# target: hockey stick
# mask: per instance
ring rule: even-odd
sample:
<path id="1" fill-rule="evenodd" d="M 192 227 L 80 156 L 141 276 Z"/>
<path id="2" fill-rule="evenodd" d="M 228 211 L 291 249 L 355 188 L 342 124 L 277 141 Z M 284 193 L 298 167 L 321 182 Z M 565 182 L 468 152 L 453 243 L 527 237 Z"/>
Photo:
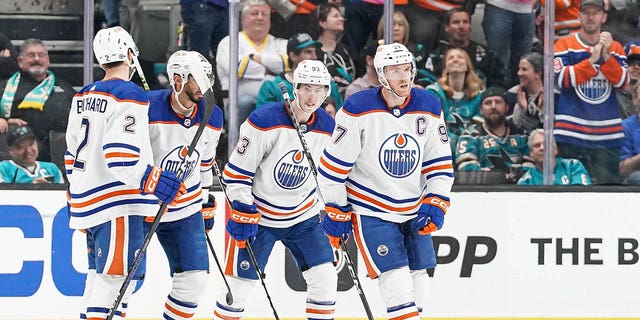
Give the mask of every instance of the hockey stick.
<path id="1" fill-rule="evenodd" d="M 264 280 L 263 274 L 258 264 L 249 240 L 247 239 L 245 243 L 248 254 L 251 260 L 255 267 L 256 273 L 263 287 L 269 303 L 273 313 L 276 320 L 280 320 L 269 293 Z M 213 163 L 213 168 L 220 184 L 223 190 L 224 195 L 226 200 L 231 208 L 231 202 L 227 196 L 226 187 L 222 180 L 222 175 L 220 169 L 215 159 Z"/>
<path id="2" fill-rule="evenodd" d="M 152 224 L 144 239 L 142 246 L 138 251 L 123 283 L 120 288 L 119 293 L 110 310 L 106 320 L 112 320 L 119 306 L 136 271 L 142 261 L 146 250 L 160 222 L 162 215 L 168 206 L 168 202 L 162 202 L 160 207 L 155 216 Z M 213 88 L 211 88 L 204 94 L 205 106 L 203 120 L 199 126 L 189 146 L 188 147 L 186 156 L 182 159 L 176 176 L 181 177 L 183 173 L 182 166 L 188 157 L 192 154 L 195 149 L 196 145 L 200 138 L 213 111 L 215 103 L 215 99 L 213 95 Z"/>
<path id="3" fill-rule="evenodd" d="M 279 86 L 283 96 L 285 105 L 288 107 L 289 115 L 296 131 L 304 153 L 313 174 L 317 189 L 320 196 L 324 201 L 318 180 L 318 174 L 316 165 L 313 159 L 308 145 L 304 137 L 304 133 L 299 123 L 295 117 L 294 109 L 285 85 L 282 81 Z M 365 295 L 358 277 L 356 273 L 354 265 L 350 255 L 342 238 L 339 239 L 340 247 L 343 252 L 346 263 L 353 282 L 359 295 L 367 316 L 368 320 L 374 320 L 371 310 Z"/>
<path id="4" fill-rule="evenodd" d="M 229 305 L 233 304 L 233 298 L 230 287 L 225 276 L 218 258 L 214 250 L 213 245 L 209 236 L 208 233 L 205 232 L 207 244 L 213 256 L 219 271 L 227 288 L 227 293 L 225 297 L 227 304 Z"/>

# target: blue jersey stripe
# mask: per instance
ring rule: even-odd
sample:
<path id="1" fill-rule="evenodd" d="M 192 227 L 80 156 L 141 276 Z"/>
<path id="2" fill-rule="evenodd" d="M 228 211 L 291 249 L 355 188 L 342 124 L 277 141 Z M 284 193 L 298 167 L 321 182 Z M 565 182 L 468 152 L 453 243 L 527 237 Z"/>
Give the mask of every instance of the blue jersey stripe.
<path id="1" fill-rule="evenodd" d="M 82 198 L 93 194 L 97 192 L 105 190 L 111 188 L 124 185 L 125 184 L 119 181 L 115 181 L 110 183 L 99 186 L 98 186 L 83 193 L 79 194 L 71 193 L 71 198 Z"/>
<path id="2" fill-rule="evenodd" d="M 346 167 L 352 167 L 354 163 L 350 163 L 345 161 L 343 161 L 335 157 L 330 154 L 325 150 L 323 152 L 324 157 L 325 156 L 333 162 Z"/>
<path id="3" fill-rule="evenodd" d="M 228 161 L 227 166 L 228 166 L 235 171 L 248 176 L 252 177 L 256 174 L 251 172 L 240 168 L 236 166 L 229 162 Z"/>
<path id="4" fill-rule="evenodd" d="M 134 146 L 129 144 L 119 143 L 110 143 L 103 146 L 103 150 L 105 150 L 111 148 L 123 148 L 131 150 L 139 153 L 140 152 L 140 148 Z"/>
<path id="5" fill-rule="evenodd" d="M 443 156 L 445 157 L 441 157 L 429 160 L 422 163 L 422 167 L 425 167 L 431 164 L 436 163 L 442 161 L 448 160 L 451 161 L 452 159 L 452 157 L 450 156 Z"/>
<path id="6" fill-rule="evenodd" d="M 111 202 L 88 211 L 80 212 L 82 213 L 72 212 L 70 216 L 79 218 L 88 216 L 101 211 L 114 207 L 122 205 L 141 204 L 158 204 L 158 200 L 150 199 L 149 200 L 145 199 L 126 199 L 122 200 Z"/>
<path id="7" fill-rule="evenodd" d="M 406 199 L 397 200 L 386 195 L 376 192 L 371 189 L 364 186 L 358 183 L 351 179 L 347 179 L 348 182 L 362 190 L 366 191 L 366 192 L 375 196 L 393 203 L 401 204 L 406 203 L 414 203 L 420 199 L 422 197 L 417 197 Z"/>
<path id="8" fill-rule="evenodd" d="M 346 178 L 341 179 L 333 176 L 324 171 L 322 168 L 319 168 L 318 171 L 322 176 L 326 177 L 326 178 L 336 182 L 341 183 L 341 184 L 346 182 Z"/>
<path id="9" fill-rule="evenodd" d="M 316 188 L 314 188 L 300 203 L 300 204 L 293 206 L 289 207 L 285 207 L 272 204 L 272 203 L 253 194 L 253 196 L 255 199 L 272 207 L 280 210 L 289 211 L 296 209 L 302 204 L 306 202 L 308 198 L 315 194 Z"/>
<path id="10" fill-rule="evenodd" d="M 124 162 L 121 161 L 113 162 L 111 162 L 106 165 L 110 168 L 117 167 L 124 167 L 135 166 L 138 162 L 138 160 L 134 161 Z"/>

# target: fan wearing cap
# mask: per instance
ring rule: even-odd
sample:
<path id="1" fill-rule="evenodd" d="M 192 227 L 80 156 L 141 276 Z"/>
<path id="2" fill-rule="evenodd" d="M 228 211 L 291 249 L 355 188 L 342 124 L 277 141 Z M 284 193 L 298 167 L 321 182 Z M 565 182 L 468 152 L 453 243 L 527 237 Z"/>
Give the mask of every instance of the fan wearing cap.
<path id="1" fill-rule="evenodd" d="M 622 179 L 618 170 L 619 153 L 624 137 L 621 121 L 621 114 L 616 92 L 623 89 L 628 85 L 629 77 L 625 52 L 621 44 L 613 39 L 611 33 L 602 30 L 602 25 L 607 21 L 604 0 L 582 0 L 579 15 L 581 26 L 580 32 L 558 39 L 554 45 L 554 69 L 556 84 L 560 91 L 554 125 L 554 133 L 558 147 L 559 157 L 578 159 L 584 164 L 596 184 L 620 183 Z"/>
<path id="2" fill-rule="evenodd" d="M 336 115 L 336 126 L 331 143 L 327 144 L 319 163 L 318 180 L 328 214 L 321 220 L 323 229 L 334 246 L 349 239 L 352 232 L 367 267 L 369 277 L 376 280 L 389 319 L 420 319 L 420 310 L 428 311 L 430 279 L 427 270 L 437 265 L 431 234 L 442 228 L 449 205 L 453 174 L 451 150 L 441 105 L 437 98 L 425 90 L 412 88 L 416 68 L 412 53 L 401 43 L 379 45 L 373 61 L 381 86 L 357 92 L 350 96 Z"/>
<path id="3" fill-rule="evenodd" d="M 213 86 L 212 66 L 205 57 L 196 51 L 187 51 L 179 50 L 171 55 L 167 62 L 167 72 L 170 82 L 171 89 L 148 91 L 150 104 L 149 109 L 149 134 L 154 160 L 162 169 L 178 174 L 181 170 L 184 183 L 188 191 L 180 202 L 170 208 L 168 213 L 163 215 L 156 231 L 157 237 L 168 259 L 172 281 L 172 288 L 167 297 L 163 315 L 164 319 L 185 319 L 185 315 L 194 314 L 203 292 L 206 288 L 209 263 L 205 233 L 213 227 L 215 210 L 215 197 L 208 192 L 213 180 L 212 167 L 223 123 L 223 112 L 218 106 L 210 105 L 213 110 L 208 120 L 204 119 L 206 104 L 204 96 Z M 186 150 L 200 126 L 205 126 L 192 154 L 185 159 Z M 147 217 L 145 221 L 145 229 L 149 229 L 154 217 Z"/>
<path id="4" fill-rule="evenodd" d="M 155 216 L 159 208 L 158 201 L 174 204 L 179 197 L 187 191 L 175 173 L 154 165 L 149 135 L 148 114 L 149 100 L 144 91 L 130 80 L 135 72 L 142 72 L 137 57 L 139 52 L 130 34 L 120 26 L 98 30 L 93 41 L 93 51 L 100 66 L 105 72 L 104 78 L 84 87 L 73 97 L 66 135 L 65 170 L 69 185 L 68 193 L 69 223 L 70 228 L 86 231 L 87 258 L 89 265 L 80 315 L 80 319 L 103 319 L 107 317 L 135 259 L 136 253 L 142 246 L 145 235 L 143 226 L 145 216 Z M 144 256 L 140 266 L 133 275 L 132 282 L 122 297 L 122 303 L 113 310 L 116 319 L 120 319 L 126 312 L 129 297 L 135 287 L 135 283 L 145 275 Z"/>
<path id="5" fill-rule="evenodd" d="M 627 67 L 629 79 L 629 84 L 623 89 L 616 91 L 616 94 L 620 108 L 621 116 L 623 119 L 636 114 L 636 107 L 632 101 L 635 88 L 640 78 L 640 40 L 633 40 L 625 43 L 625 50 L 627 57 Z"/>
<path id="6" fill-rule="evenodd" d="M 275 243 L 279 241 L 291 252 L 307 284 L 306 319 L 333 319 L 335 308 L 337 277 L 333 264 L 334 256 L 330 245 L 320 228 L 318 216 L 322 207 L 313 173 L 302 147 L 288 107 L 284 102 L 274 102 L 255 110 L 240 127 L 239 140 L 223 172 L 223 180 L 232 209 L 231 216 L 227 222 L 226 229 L 232 239 L 227 248 L 225 273 L 234 298 L 232 305 L 227 304 L 224 292 L 220 292 L 214 311 L 214 320 L 240 319 L 249 301 L 249 296 L 258 279 L 246 249 L 246 241 L 250 242 L 260 270 L 264 270 Z M 300 62 L 293 74 L 294 98 L 292 102 L 293 116 L 299 122 L 313 160 L 317 163 L 325 146 L 330 143 L 335 123 L 332 117 L 320 107 L 329 94 L 331 76 L 322 62 L 317 60 L 305 60 Z"/>
<path id="7" fill-rule="evenodd" d="M 534 167 L 533 163 L 529 156 L 529 151 L 527 143 L 527 136 L 510 121 L 506 117 L 509 107 L 505 98 L 506 91 L 498 87 L 490 87 L 481 94 L 480 112 L 484 120 L 482 124 L 469 126 L 469 134 L 459 136 L 457 144 L 455 158 L 456 167 L 460 170 L 467 171 L 480 170 L 484 171 L 503 170 L 509 181 L 515 183 L 522 172 L 522 167 Z"/>
<path id="8" fill-rule="evenodd" d="M 28 127 L 22 126 L 13 129 L 7 135 L 7 141 L 8 149 L 11 159 L 0 162 L 0 182 L 5 183 L 64 183 L 61 172 L 54 163 L 41 161 L 36 161 L 39 153 L 38 141 L 32 130 Z"/>
<path id="9" fill-rule="evenodd" d="M 276 76 L 274 80 L 265 81 L 260 88 L 257 100 L 257 108 L 260 108 L 262 105 L 273 102 L 280 102 L 284 101 L 281 91 L 279 87 L 279 83 L 285 83 L 289 95 L 293 95 L 293 76 L 300 63 L 304 60 L 318 60 L 318 52 L 323 44 L 315 40 L 308 34 L 302 32 L 291 37 L 287 43 L 288 63 L 291 71 L 286 71 Z M 337 84 L 332 79 L 330 83 L 331 91 L 331 96 L 336 102 L 338 109 L 343 105 L 343 99 L 339 92 Z"/>

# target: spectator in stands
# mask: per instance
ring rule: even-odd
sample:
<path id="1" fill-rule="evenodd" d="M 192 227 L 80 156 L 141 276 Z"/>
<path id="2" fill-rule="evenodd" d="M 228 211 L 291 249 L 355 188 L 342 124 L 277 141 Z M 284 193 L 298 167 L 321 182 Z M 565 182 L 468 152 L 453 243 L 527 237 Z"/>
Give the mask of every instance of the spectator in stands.
<path id="1" fill-rule="evenodd" d="M 271 16 L 271 34 L 277 37 L 287 39 L 297 33 L 306 33 L 313 34 L 316 29 L 316 18 L 314 13 L 318 11 L 318 5 L 327 2 L 327 0 L 268 0 L 269 5 L 273 8 Z M 282 16 L 286 13 L 289 16 Z"/>
<path id="2" fill-rule="evenodd" d="M 544 106 L 543 99 L 544 95 L 543 93 L 544 87 L 542 79 L 543 69 L 543 56 L 536 52 L 532 52 L 524 55 L 520 60 L 517 74 L 520 81 L 520 83 L 509 90 L 507 94 L 507 102 L 513 106 L 513 113 L 511 119 L 514 125 L 524 133 L 528 134 L 535 129 L 543 127 Z"/>
<path id="3" fill-rule="evenodd" d="M 499 86 L 504 85 L 504 80 L 503 66 L 499 63 L 495 53 L 489 50 L 486 46 L 471 40 L 471 17 L 469 13 L 460 7 L 446 12 L 443 21 L 445 35 L 446 39 L 441 39 L 435 49 L 429 52 L 428 56 L 425 60 L 424 69 L 439 77 L 442 73 L 444 52 L 452 48 L 459 48 L 464 49 L 472 61 L 475 71 L 484 82 L 486 86 Z"/>
<path id="4" fill-rule="evenodd" d="M 625 183 L 629 184 L 640 185 L 640 81 L 633 86 L 633 102 L 636 108 L 637 113 L 624 119 L 622 123 L 624 134 L 624 141 L 620 151 L 620 159 L 619 166 L 620 174 L 625 177 Z"/>
<path id="5" fill-rule="evenodd" d="M 583 164 L 578 159 L 566 159 L 557 157 L 557 144 L 553 141 L 552 159 L 553 173 L 553 185 L 591 185 L 591 180 L 589 174 Z M 528 140 L 528 146 L 530 150 L 530 156 L 533 160 L 535 167 L 529 169 L 517 182 L 518 185 L 543 185 L 544 140 L 544 129 L 534 129 L 530 134 Z"/>
<path id="6" fill-rule="evenodd" d="M 4 33 L 0 32 L 0 81 L 3 80 L 9 79 L 13 74 L 19 70 L 17 59 L 18 54 L 16 53 L 15 49 L 10 40 Z"/>
<path id="7" fill-rule="evenodd" d="M 39 151 L 37 138 L 29 127 L 21 126 L 13 129 L 7 136 L 7 141 L 8 149 L 11 159 L 0 162 L 0 182 L 5 183 L 64 183 L 62 174 L 58 168 L 54 163 L 48 162 L 36 161 Z"/>
<path id="8" fill-rule="evenodd" d="M 404 14 L 400 11 L 394 11 L 393 18 L 393 42 L 401 43 L 412 53 L 417 67 L 419 68 L 418 73 L 415 78 L 414 84 L 418 84 L 422 89 L 426 85 L 431 83 L 436 80 L 432 75 L 431 82 L 419 81 L 420 78 L 424 78 L 424 70 L 420 66 L 424 65 L 424 60 L 426 56 L 424 45 L 410 43 L 409 37 L 410 31 L 409 23 Z M 378 39 L 383 39 L 384 35 L 384 17 L 379 22 L 377 31 Z"/>
<path id="9" fill-rule="evenodd" d="M 217 54 L 218 43 L 228 34 L 228 0 L 180 0 L 181 11 L 180 11 L 183 22 L 186 26 L 188 48 L 193 51 L 197 51 L 209 60 L 214 60 Z M 222 62 L 227 63 L 227 61 Z"/>
<path id="10" fill-rule="evenodd" d="M 337 4 L 331 3 L 319 7 L 318 18 L 318 24 L 321 30 L 317 40 L 322 44 L 322 48 L 318 53 L 318 58 L 324 63 L 332 77 L 342 91 L 355 79 L 356 74 L 356 70 L 354 62 L 352 58 L 356 53 L 350 46 L 343 44 L 342 37 L 344 30 L 344 18 Z"/>
<path id="11" fill-rule="evenodd" d="M 555 119 L 555 138 L 558 144 L 559 157 L 579 159 L 588 170 L 595 184 L 621 183 L 622 178 L 619 174 L 619 155 L 624 136 L 621 123 L 621 116 L 615 92 L 628 84 L 628 74 L 626 66 L 626 58 L 622 45 L 613 39 L 609 32 L 601 31 L 601 27 L 607 18 L 603 0 L 582 0 L 580 13 L 581 29 L 579 33 L 558 39 L 554 46 L 554 70 L 560 92 Z"/>
<path id="12" fill-rule="evenodd" d="M 504 172 L 507 180 L 515 183 L 525 169 L 534 166 L 529 156 L 529 150 L 527 144 L 527 136 L 520 133 L 506 117 L 508 106 L 505 99 L 505 90 L 497 87 L 490 87 L 483 92 L 481 98 L 481 113 L 484 119 L 484 123 L 470 126 L 468 134 L 459 136 L 455 156 L 455 163 L 458 170 L 466 171 L 475 170 L 489 171 L 500 170 Z"/>
<path id="13" fill-rule="evenodd" d="M 410 41 L 414 43 L 422 44 L 427 52 L 431 52 L 437 45 L 442 29 L 443 21 L 446 12 L 455 9 L 459 9 L 463 10 L 467 8 L 474 11 L 477 0 L 412 0 L 406 7 L 402 9 L 406 16 L 412 27 L 410 35 Z"/>
<path id="14" fill-rule="evenodd" d="M 632 100 L 634 87 L 640 78 L 640 40 L 636 40 L 625 43 L 625 52 L 627 56 L 627 67 L 629 79 L 629 84 L 622 89 L 616 91 L 616 96 L 620 109 L 622 120 L 636 113 L 635 106 Z"/>
<path id="15" fill-rule="evenodd" d="M 336 101 L 331 97 L 327 97 L 327 98 L 322 106 L 323 109 L 330 115 L 334 118 L 335 118 L 335 115 L 338 109 Z"/>
<path id="16" fill-rule="evenodd" d="M 504 83 L 505 87 L 510 87 L 517 84 L 516 72 L 520 58 L 526 53 L 531 52 L 535 26 L 535 14 L 533 8 L 536 0 L 487 0 L 485 5 L 482 25 L 488 48 L 495 53 L 500 64 L 504 69 L 505 82 Z"/>
<path id="17" fill-rule="evenodd" d="M 562 37 L 575 33 L 580 32 L 580 23 L 579 16 L 581 0 L 554 0 L 555 7 L 554 26 L 556 39 Z M 546 0 L 540 0 L 540 9 L 537 15 L 536 22 L 536 26 L 544 26 L 544 7 Z"/>
<path id="18" fill-rule="evenodd" d="M 284 101 L 279 85 L 279 83 L 285 83 L 290 96 L 293 100 L 293 74 L 299 63 L 305 60 L 318 60 L 316 53 L 319 51 L 322 44 L 318 41 L 314 41 L 310 35 L 305 33 L 299 33 L 290 38 L 287 45 L 288 59 L 289 67 L 290 71 L 286 71 L 278 75 L 272 80 L 264 81 L 259 91 L 256 104 L 258 108 L 266 103 Z M 343 101 L 335 81 L 331 80 L 331 90 L 330 95 L 337 103 L 338 108 L 342 107 Z"/>
<path id="19" fill-rule="evenodd" d="M 242 30 L 239 34 L 238 59 L 238 89 L 241 94 L 238 97 L 238 123 L 242 123 L 255 108 L 260 87 L 265 80 L 272 80 L 274 76 L 290 69 L 286 59 L 287 41 L 273 36 L 269 34 L 271 7 L 263 0 L 247 0 L 241 11 L 241 18 Z M 222 90 L 229 90 L 229 39 L 227 35 L 219 44 L 216 59 L 217 71 Z"/>
<path id="20" fill-rule="evenodd" d="M 15 123 L 21 125 L 29 125 L 41 143 L 40 161 L 50 161 L 49 142 L 49 131 L 65 132 L 72 98 L 75 92 L 71 85 L 56 77 L 48 68 L 50 63 L 48 52 L 43 42 L 38 39 L 27 39 L 22 44 L 18 58 L 20 70 L 12 75 L 10 79 L 0 82 L 0 110 L 4 119 L 0 121 L 0 128 L 6 128 L 8 123 Z"/>
<path id="21" fill-rule="evenodd" d="M 105 18 L 106 22 L 106 28 L 108 28 L 116 26 L 120 26 L 120 22 L 119 9 L 120 0 L 102 0 L 102 4 Z"/>
<path id="22" fill-rule="evenodd" d="M 457 137 L 461 135 L 472 122 L 473 118 L 481 123 L 480 106 L 481 91 L 485 88 L 482 82 L 475 73 L 472 61 L 465 51 L 460 48 L 451 48 L 444 55 L 444 69 L 441 76 L 436 83 L 427 87 L 427 90 L 439 98 L 447 124 L 448 132 L 452 149 L 455 149 Z"/>
<path id="23" fill-rule="evenodd" d="M 351 45 L 357 53 L 365 46 L 368 39 L 376 36 L 379 22 L 383 15 L 384 7 L 384 0 L 351 0 L 345 2 L 346 33 L 351 41 Z M 402 6 L 407 4 L 409 0 L 393 0 L 395 9 L 400 10 Z"/>
<path id="24" fill-rule="evenodd" d="M 380 85 L 377 74 L 374 67 L 373 60 L 375 56 L 377 50 L 378 44 L 378 40 L 369 40 L 369 41 L 362 51 L 362 56 L 361 60 L 364 60 L 366 68 L 366 73 L 362 76 L 356 79 L 346 88 L 345 95 L 345 99 L 354 93 L 363 90 L 375 87 Z"/>

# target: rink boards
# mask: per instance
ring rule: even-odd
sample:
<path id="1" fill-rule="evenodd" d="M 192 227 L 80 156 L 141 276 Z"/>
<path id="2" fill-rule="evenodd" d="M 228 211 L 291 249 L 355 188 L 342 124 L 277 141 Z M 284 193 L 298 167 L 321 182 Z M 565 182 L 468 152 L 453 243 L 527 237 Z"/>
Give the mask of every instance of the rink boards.
<path id="1" fill-rule="evenodd" d="M 637 193 L 596 193 L 500 192 L 496 193 L 462 192 L 452 194 L 452 204 L 445 221 L 445 226 L 434 238 L 440 260 L 432 281 L 431 305 L 425 306 L 427 318 L 468 319 L 474 318 L 565 319 L 598 318 L 602 319 L 639 317 L 640 277 L 639 261 L 640 215 L 636 208 L 639 198 Z M 84 234 L 68 229 L 64 191 L 32 191 L 2 190 L 0 207 L 0 319 L 77 319 L 86 266 Z M 303 318 L 305 297 L 299 275 L 285 257 L 285 248 L 277 245 L 266 269 L 266 285 L 281 318 Z M 128 319 L 157 319 L 161 317 L 163 304 L 170 287 L 167 262 L 155 238 L 148 249 L 147 277 L 130 302 Z M 336 309 L 336 318 L 366 318 L 359 297 L 342 272 Z M 196 318 L 210 319 L 215 299 L 221 292 L 222 281 L 211 257 L 210 283 L 196 314 Z M 257 285 L 246 309 L 246 318 L 268 319 L 273 316 L 262 288 Z M 364 264 L 359 260 L 358 267 L 365 292 L 376 318 L 385 318 L 385 310 L 377 290 L 376 282 L 364 277 Z M 218 206 L 215 229 L 210 233 L 218 255 L 222 260 L 225 243 L 222 206 Z"/>

